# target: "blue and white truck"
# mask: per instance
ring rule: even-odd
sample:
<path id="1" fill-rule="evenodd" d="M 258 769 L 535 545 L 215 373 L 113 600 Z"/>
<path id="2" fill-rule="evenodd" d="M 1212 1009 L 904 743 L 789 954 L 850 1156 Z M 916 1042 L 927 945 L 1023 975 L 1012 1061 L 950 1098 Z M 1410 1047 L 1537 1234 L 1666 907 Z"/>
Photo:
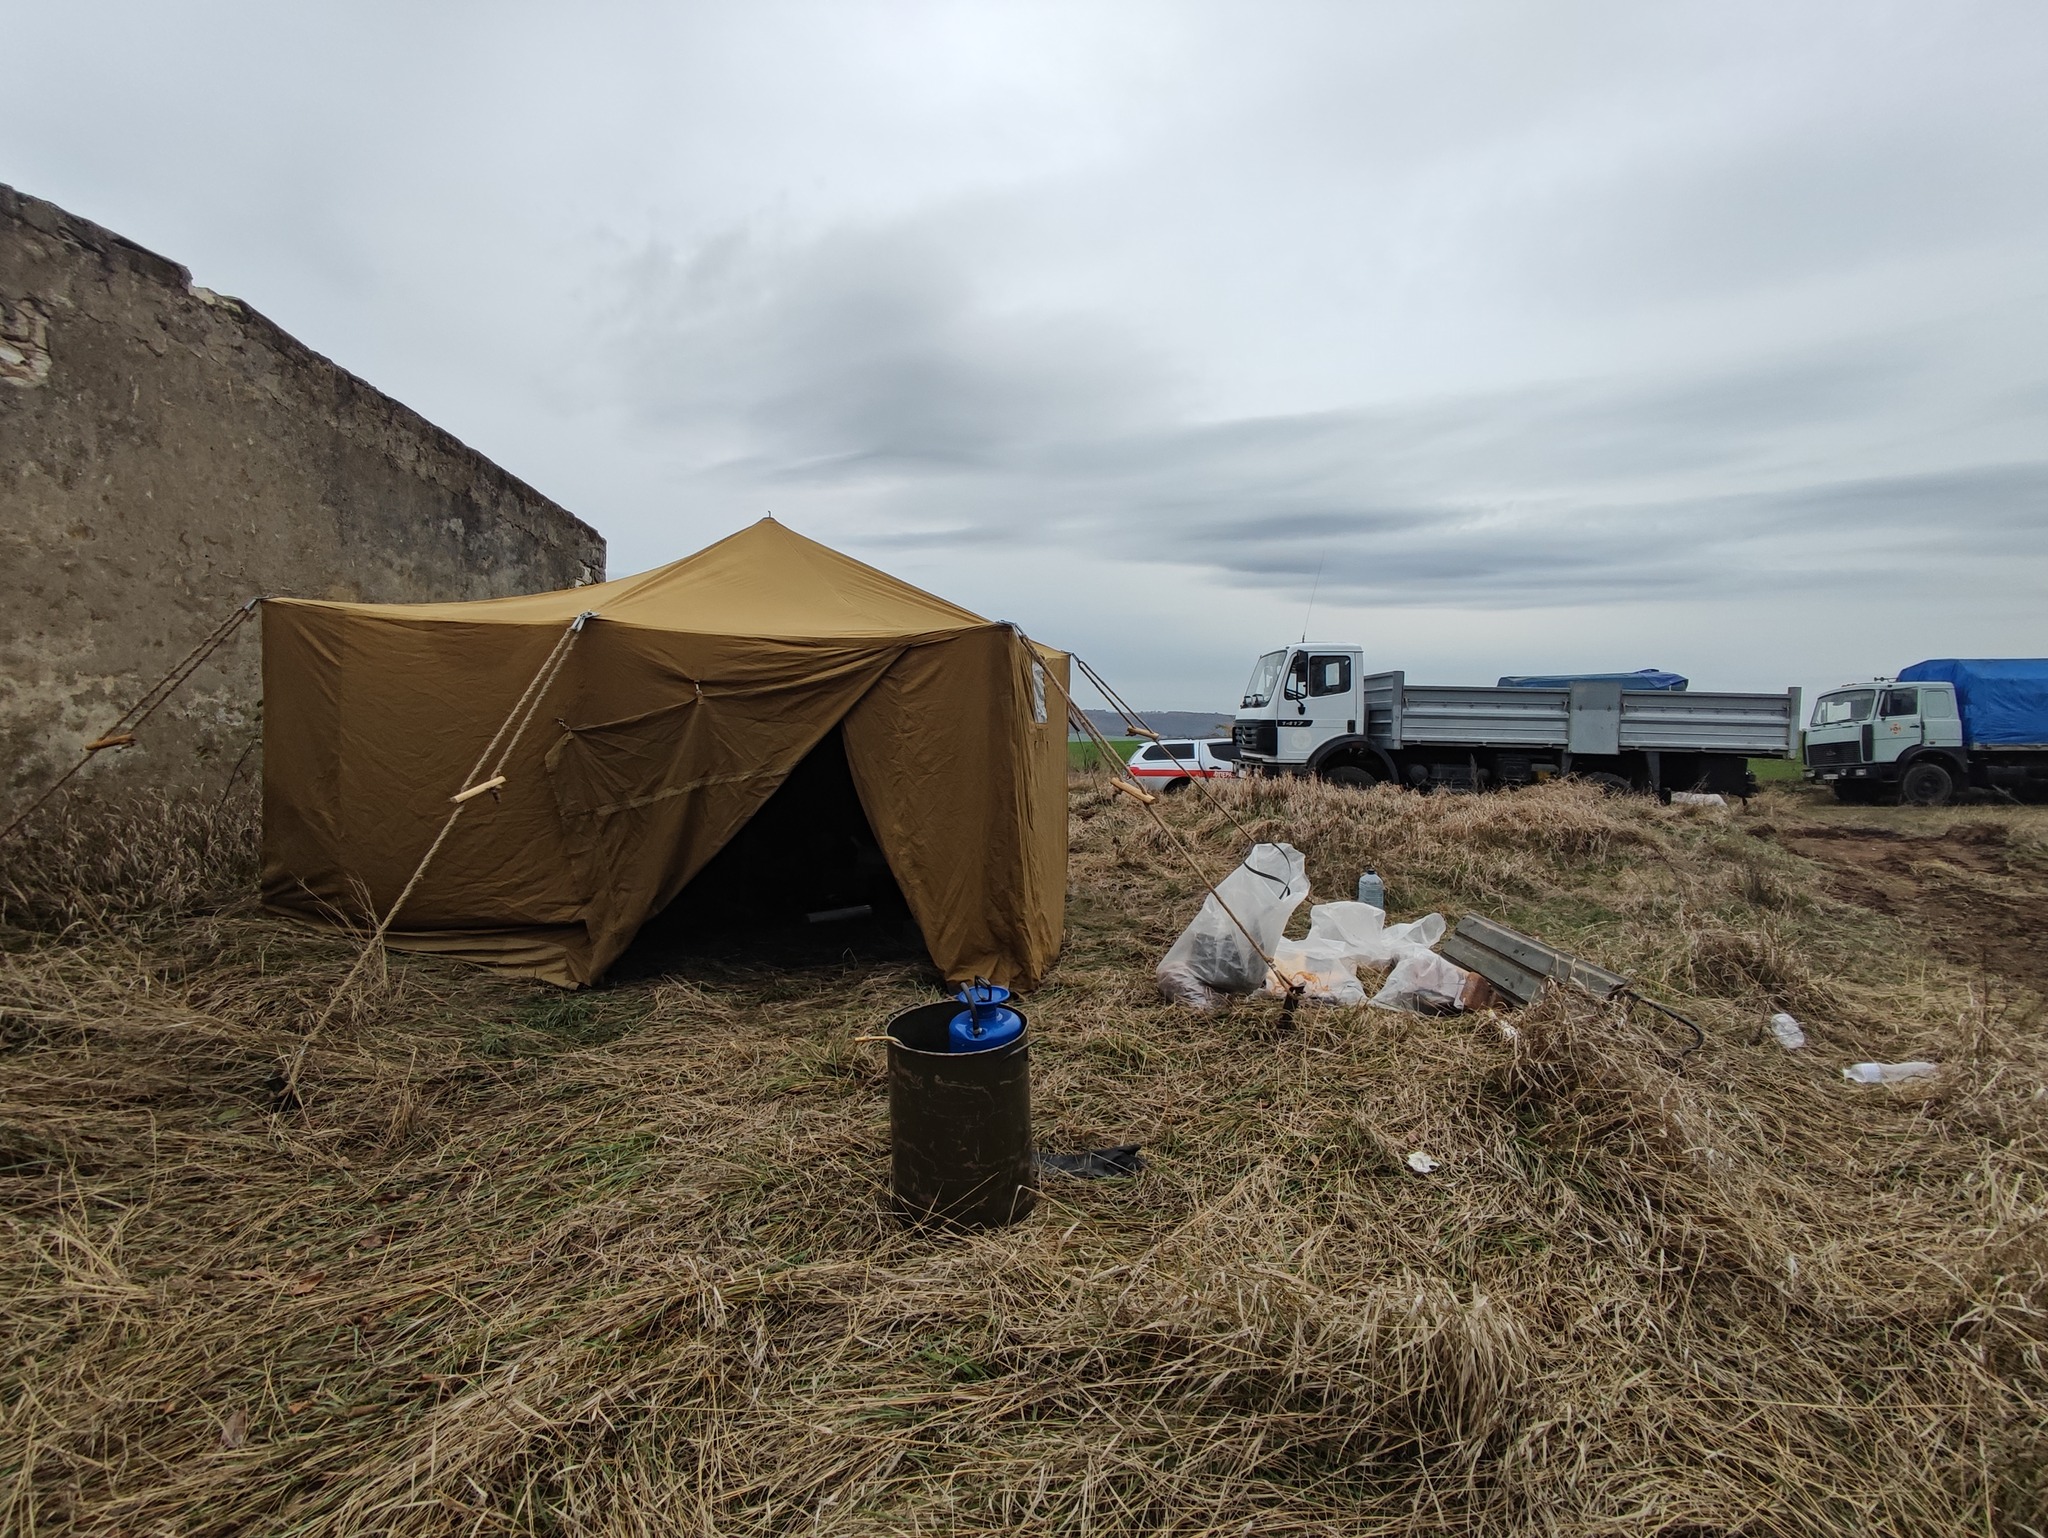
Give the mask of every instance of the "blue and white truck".
<path id="1" fill-rule="evenodd" d="M 1844 685 L 1818 697 L 1806 732 L 1803 757 L 1805 778 L 1830 784 L 1839 800 L 1854 803 L 1892 802 L 1924 806 L 1942 806 L 1964 787 L 1991 790 L 2029 799 L 2048 797 L 2048 659 L 1930 659 L 1901 670 L 1897 676 Z"/>

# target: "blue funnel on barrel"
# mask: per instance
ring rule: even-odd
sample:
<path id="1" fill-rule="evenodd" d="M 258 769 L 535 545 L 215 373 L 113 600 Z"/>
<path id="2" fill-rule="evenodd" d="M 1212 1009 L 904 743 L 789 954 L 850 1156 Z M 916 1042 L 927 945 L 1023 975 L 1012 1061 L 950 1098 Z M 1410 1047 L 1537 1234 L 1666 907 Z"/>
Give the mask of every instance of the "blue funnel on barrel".
<path id="1" fill-rule="evenodd" d="M 949 1028 L 949 1050 L 956 1053 L 977 1052 L 1007 1045 L 1021 1036 L 1025 1024 L 1023 1016 L 1005 1003 L 1010 997 L 1009 990 L 977 977 L 972 983 L 962 986 L 954 997 L 968 1006 L 952 1018 Z"/>

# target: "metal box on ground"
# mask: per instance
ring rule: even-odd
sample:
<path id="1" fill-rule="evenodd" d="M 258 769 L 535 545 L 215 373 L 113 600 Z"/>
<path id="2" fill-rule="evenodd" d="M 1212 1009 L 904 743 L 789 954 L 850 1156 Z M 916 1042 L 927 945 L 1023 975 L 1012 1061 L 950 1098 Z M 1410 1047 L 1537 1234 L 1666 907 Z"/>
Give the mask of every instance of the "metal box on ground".
<path id="1" fill-rule="evenodd" d="M 1440 944 L 1439 954 L 1456 965 L 1481 976 L 1516 1006 L 1534 1003 L 1547 980 L 1569 984 L 1603 1001 L 1628 988 L 1628 980 L 1481 916 L 1467 914 Z"/>

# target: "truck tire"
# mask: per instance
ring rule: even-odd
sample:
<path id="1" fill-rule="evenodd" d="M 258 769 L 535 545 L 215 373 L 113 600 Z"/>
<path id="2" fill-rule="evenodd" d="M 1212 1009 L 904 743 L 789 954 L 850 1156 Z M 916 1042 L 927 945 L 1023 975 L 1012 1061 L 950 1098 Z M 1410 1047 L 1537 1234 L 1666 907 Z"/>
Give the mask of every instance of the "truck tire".
<path id="1" fill-rule="evenodd" d="M 1185 791 L 1190 782 L 1189 777 L 1175 777 L 1162 786 L 1162 794 L 1172 795 Z"/>
<path id="2" fill-rule="evenodd" d="M 1602 771 L 1596 771 L 1579 776 L 1584 782 L 1599 787 L 1608 795 L 1629 794 L 1634 788 L 1627 779 L 1618 774 Z"/>
<path id="3" fill-rule="evenodd" d="M 1906 769 L 1899 783 L 1900 804 L 1931 807 L 1945 806 L 1953 796 L 1954 783 L 1948 768 L 1930 759 L 1915 762 Z"/>
<path id="4" fill-rule="evenodd" d="M 1366 768 L 1355 764 L 1342 764 L 1322 771 L 1320 776 L 1326 783 L 1363 790 L 1368 789 L 1379 783 L 1379 778 Z"/>

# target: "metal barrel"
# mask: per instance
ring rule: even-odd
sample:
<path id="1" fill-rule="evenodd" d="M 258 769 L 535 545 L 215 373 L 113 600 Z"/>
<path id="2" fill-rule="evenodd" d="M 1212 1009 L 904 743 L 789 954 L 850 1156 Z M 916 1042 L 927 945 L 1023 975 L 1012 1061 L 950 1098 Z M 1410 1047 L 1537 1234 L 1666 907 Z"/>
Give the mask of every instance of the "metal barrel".
<path id="1" fill-rule="evenodd" d="M 950 1020 L 964 1007 L 956 999 L 905 1009 L 887 1024 L 893 1200 L 905 1220 L 972 1228 L 996 1227 L 1019 1221 L 1033 1210 L 1038 1196 L 1030 1115 L 1028 1029 L 1007 1045 L 978 1052 L 948 1052 Z"/>

